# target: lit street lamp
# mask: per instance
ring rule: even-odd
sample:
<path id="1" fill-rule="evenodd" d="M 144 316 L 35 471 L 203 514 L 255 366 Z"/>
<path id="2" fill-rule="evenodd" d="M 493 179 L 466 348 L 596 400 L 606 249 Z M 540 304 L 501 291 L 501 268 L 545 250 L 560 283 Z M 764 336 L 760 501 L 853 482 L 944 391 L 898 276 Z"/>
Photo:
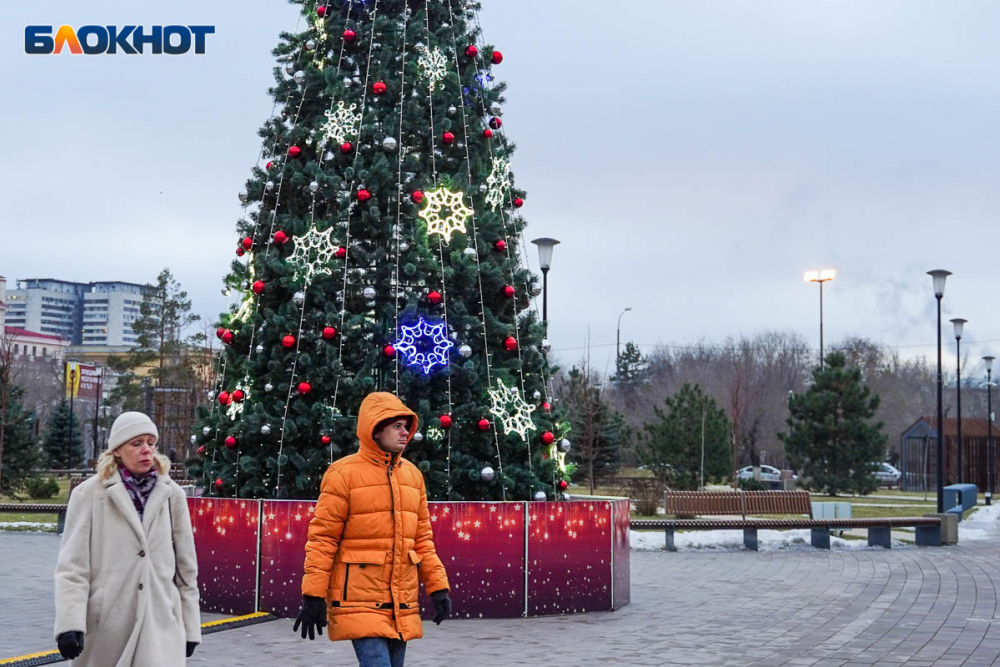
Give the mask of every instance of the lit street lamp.
<path id="1" fill-rule="evenodd" d="M 538 248 L 540 268 L 543 274 L 543 322 L 547 323 L 547 275 L 551 265 L 552 257 L 554 246 L 560 243 L 558 240 L 551 238 L 539 238 L 532 241 Z"/>
<path id="2" fill-rule="evenodd" d="M 823 283 L 836 278 L 836 271 L 832 269 L 826 269 L 818 271 L 808 271 L 804 273 L 804 281 L 819 283 L 820 289 L 820 368 L 822 369 L 824 365 L 824 361 L 823 357 L 824 353 L 823 324 Z"/>
<path id="3" fill-rule="evenodd" d="M 960 343 L 964 326 L 967 320 L 960 318 L 954 318 L 950 320 L 954 327 L 954 331 L 956 342 L 957 366 L 957 417 L 958 421 L 957 432 L 957 469 L 958 467 L 956 482 L 962 484 L 963 476 L 963 449 L 962 426 L 961 395 L 961 370 Z"/>
<path id="4" fill-rule="evenodd" d="M 934 270 L 927 272 L 933 279 L 933 287 L 937 305 L 937 463 L 936 467 L 937 477 L 937 512 L 944 514 L 944 471 L 943 430 L 942 367 L 941 318 L 941 302 L 943 298 L 946 279 L 952 272 L 944 270 Z"/>
<path id="5" fill-rule="evenodd" d="M 991 389 L 993 385 L 991 378 L 991 373 L 994 356 L 984 356 L 983 361 L 985 365 L 987 373 L 988 407 L 988 431 L 987 446 L 988 468 L 988 477 L 987 490 L 985 494 L 986 505 L 990 505 L 994 487 L 994 449 L 992 431 L 993 415 Z"/>

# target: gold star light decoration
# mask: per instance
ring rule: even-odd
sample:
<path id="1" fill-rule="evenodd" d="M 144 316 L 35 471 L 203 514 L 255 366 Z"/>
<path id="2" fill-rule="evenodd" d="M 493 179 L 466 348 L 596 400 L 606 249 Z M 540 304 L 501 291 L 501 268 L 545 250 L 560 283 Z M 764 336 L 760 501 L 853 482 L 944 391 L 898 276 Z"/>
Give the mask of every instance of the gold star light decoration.
<path id="1" fill-rule="evenodd" d="M 491 402 L 490 412 L 500 420 L 502 429 L 505 434 L 515 433 L 527 442 L 527 431 L 537 429 L 531 419 L 531 413 L 535 410 L 535 406 L 528 404 L 521 395 L 517 387 L 507 387 L 502 379 L 497 378 L 497 387 L 488 389 Z"/>
<path id="2" fill-rule="evenodd" d="M 429 91 L 434 92 L 438 83 L 446 77 L 447 67 L 447 59 L 439 48 L 429 49 L 425 46 L 418 47 L 422 54 L 417 61 L 420 68 L 422 76 L 428 79 Z"/>
<path id="3" fill-rule="evenodd" d="M 342 144 L 357 133 L 357 128 L 361 121 L 361 113 L 355 111 L 357 105 L 352 103 L 349 107 L 341 100 L 337 105 L 336 111 L 329 109 L 324 113 L 326 120 L 320 128 L 325 141 L 331 141 L 337 144 Z"/>
<path id="4" fill-rule="evenodd" d="M 508 191 L 512 185 L 511 178 L 511 167 L 509 159 L 502 157 L 492 159 L 492 170 L 486 182 L 488 189 L 486 200 L 490 207 L 494 211 L 502 204 Z"/>
<path id="5" fill-rule="evenodd" d="M 303 280 L 306 285 L 310 284 L 314 276 L 318 274 L 332 274 L 328 264 L 335 254 L 337 248 L 333 243 L 331 238 L 333 227 L 321 232 L 314 226 L 302 237 L 295 238 L 295 248 L 288 261 L 294 270 L 294 279 Z"/>
<path id="6" fill-rule="evenodd" d="M 445 243 L 450 243 L 451 236 L 456 231 L 466 232 L 466 220 L 473 214 L 473 210 L 464 204 L 464 192 L 451 192 L 442 185 L 435 189 L 424 193 L 427 206 L 417 214 L 426 221 L 428 226 L 428 234 L 440 234 L 444 239 Z"/>

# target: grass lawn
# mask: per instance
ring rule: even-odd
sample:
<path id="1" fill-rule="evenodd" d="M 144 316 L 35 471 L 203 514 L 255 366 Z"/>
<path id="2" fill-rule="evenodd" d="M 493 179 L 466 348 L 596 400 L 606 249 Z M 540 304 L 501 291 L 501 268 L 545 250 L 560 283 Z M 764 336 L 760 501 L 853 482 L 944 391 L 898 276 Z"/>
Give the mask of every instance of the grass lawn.
<path id="1" fill-rule="evenodd" d="M 57 521 L 57 514 L 44 514 L 38 513 L 11 512 L 7 513 L 0 513 L 0 524 L 5 523 L 23 522 L 51 524 L 51 530 L 55 532 Z M 52 498 L 46 499 L 35 499 L 19 500 L 5 496 L 0 496 L 0 502 L 7 503 L 44 504 L 62 505 L 67 503 L 69 492 L 69 479 L 57 479 L 60 489 L 58 494 Z M 39 528 L 10 526 L 2 530 L 39 530 Z M 43 531 L 49 528 L 42 528 Z"/>

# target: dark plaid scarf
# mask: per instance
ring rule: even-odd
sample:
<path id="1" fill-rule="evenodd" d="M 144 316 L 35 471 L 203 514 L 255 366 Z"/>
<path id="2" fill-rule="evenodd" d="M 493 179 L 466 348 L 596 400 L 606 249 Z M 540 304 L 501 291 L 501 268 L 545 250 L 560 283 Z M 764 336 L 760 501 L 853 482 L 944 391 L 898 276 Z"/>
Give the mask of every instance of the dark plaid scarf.
<path id="1" fill-rule="evenodd" d="M 123 465 L 119 464 L 119 471 L 125 487 L 141 519 L 142 518 L 147 501 L 157 481 L 157 472 L 155 468 L 151 469 L 148 473 L 142 476 L 136 476 L 129 472 Z"/>

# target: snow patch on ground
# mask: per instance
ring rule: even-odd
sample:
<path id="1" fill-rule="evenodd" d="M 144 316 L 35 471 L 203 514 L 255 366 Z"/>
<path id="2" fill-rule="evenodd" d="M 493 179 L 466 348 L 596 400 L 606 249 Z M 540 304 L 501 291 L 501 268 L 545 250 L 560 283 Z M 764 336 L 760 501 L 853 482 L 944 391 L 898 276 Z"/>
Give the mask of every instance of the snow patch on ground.
<path id="1" fill-rule="evenodd" d="M 995 539 L 1000 535 L 1000 505 L 980 506 L 958 525 L 959 531 L 959 545 L 964 541 Z"/>
<path id="2" fill-rule="evenodd" d="M 713 531 L 675 532 L 675 545 L 679 551 L 694 550 L 733 551 L 743 550 L 743 530 L 717 530 Z M 760 551 L 774 551 L 794 549 L 812 550 L 810 530 L 805 529 L 779 531 L 775 530 L 758 530 L 758 543 Z M 663 531 L 630 531 L 630 546 L 635 551 L 656 551 L 665 549 L 665 537 Z M 831 536 L 831 547 L 835 549 L 846 549 L 853 550 L 869 548 L 866 540 L 848 540 Z M 905 546 L 902 542 L 893 540 L 893 548 Z"/>
<path id="3" fill-rule="evenodd" d="M 55 525 L 51 523 L 39 522 L 16 521 L 14 522 L 0 522 L 0 530 L 25 530 L 32 529 L 40 531 L 49 532 L 53 531 L 55 529 Z"/>

